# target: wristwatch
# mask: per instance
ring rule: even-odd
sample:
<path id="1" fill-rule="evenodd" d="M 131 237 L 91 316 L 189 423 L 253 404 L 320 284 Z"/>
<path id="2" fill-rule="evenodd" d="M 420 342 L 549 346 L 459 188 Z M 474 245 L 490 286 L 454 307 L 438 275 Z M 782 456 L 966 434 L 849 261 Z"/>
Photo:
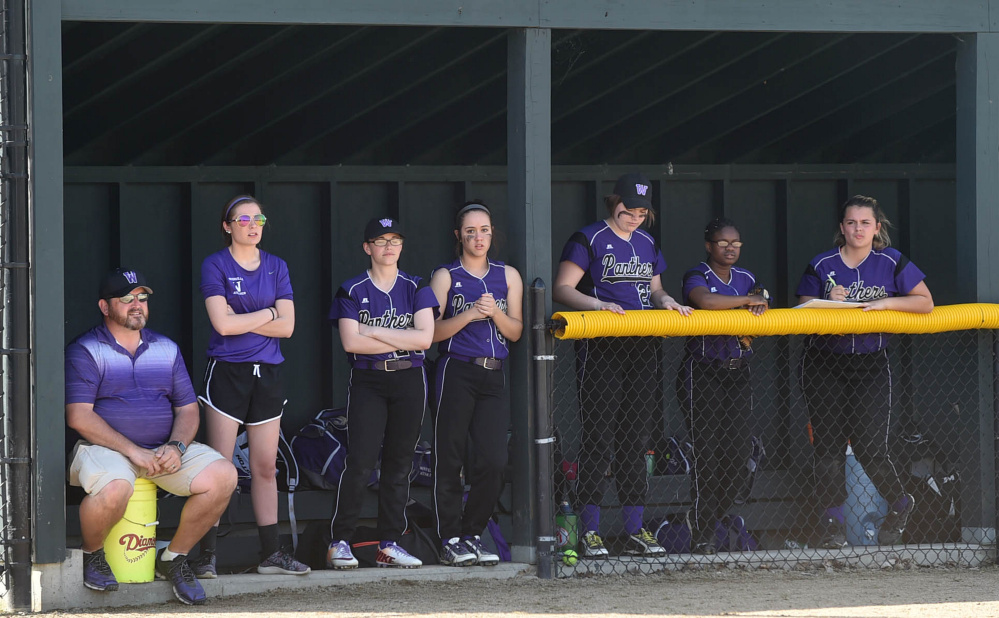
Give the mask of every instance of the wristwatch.
<path id="1" fill-rule="evenodd" d="M 186 453 L 187 447 L 183 442 L 177 440 L 173 440 L 166 443 L 166 445 L 171 445 L 177 447 L 182 457 Z"/>

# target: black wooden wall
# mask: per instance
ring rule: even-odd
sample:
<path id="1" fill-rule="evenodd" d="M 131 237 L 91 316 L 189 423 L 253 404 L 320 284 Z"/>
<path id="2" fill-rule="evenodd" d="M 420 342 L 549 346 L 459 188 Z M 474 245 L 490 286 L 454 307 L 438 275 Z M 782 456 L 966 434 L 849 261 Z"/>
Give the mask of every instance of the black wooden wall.
<path id="1" fill-rule="evenodd" d="M 504 169 L 480 167 L 397 167 L 352 168 L 338 167 L 199 167 L 131 168 L 67 167 L 65 179 L 65 308 L 67 341 L 97 322 L 96 286 L 103 271 L 120 263 L 144 271 L 154 288 L 150 326 L 180 343 L 198 389 L 204 367 L 209 325 L 198 290 L 201 260 L 222 246 L 217 224 L 222 205 L 235 194 L 249 192 L 261 198 L 269 218 L 262 247 L 288 261 L 296 298 L 296 332 L 283 346 L 289 377 L 285 430 L 295 430 L 320 408 L 344 404 L 347 365 L 336 335 L 326 318 L 333 292 L 342 281 L 366 268 L 367 260 L 360 246 L 362 224 L 371 216 L 396 215 L 408 231 L 401 263 L 404 270 L 427 278 L 433 267 L 453 257 L 452 225 L 455 208 L 467 199 L 480 199 L 493 207 L 497 231 L 493 255 L 506 260 L 507 204 Z M 653 229 L 669 265 L 662 281 L 670 294 L 679 295 L 681 273 L 703 258 L 703 226 L 711 217 L 723 214 L 737 221 L 746 244 L 741 263 L 756 273 L 775 294 L 779 306 L 787 306 L 806 262 L 832 244 L 837 206 L 851 194 L 862 193 L 877 197 L 894 223 L 893 242 L 927 273 L 927 282 L 938 304 L 957 303 L 957 282 L 954 168 L 945 166 L 713 166 L 641 167 L 653 180 L 658 217 Z M 568 236 L 579 227 L 604 216 L 602 198 L 625 168 L 583 166 L 553 168 L 551 244 L 534 250 L 550 254 L 554 265 Z"/>

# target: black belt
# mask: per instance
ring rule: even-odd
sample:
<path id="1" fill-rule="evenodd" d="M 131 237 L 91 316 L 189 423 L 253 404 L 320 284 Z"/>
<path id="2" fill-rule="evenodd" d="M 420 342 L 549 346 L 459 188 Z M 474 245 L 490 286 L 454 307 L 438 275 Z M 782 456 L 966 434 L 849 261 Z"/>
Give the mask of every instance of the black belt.
<path id="1" fill-rule="evenodd" d="M 462 355 L 447 353 L 447 355 L 458 360 L 479 366 L 489 370 L 503 370 L 504 360 L 491 357 L 470 357 Z"/>
<path id="2" fill-rule="evenodd" d="M 422 366 L 422 361 L 415 362 L 410 360 L 385 360 L 376 362 L 364 361 L 354 361 L 353 368 L 358 369 L 362 369 L 384 371 L 395 371 L 408 369 Z"/>
<path id="3" fill-rule="evenodd" d="M 745 366 L 748 366 L 748 358 L 731 358 L 727 359 L 706 359 L 699 361 L 717 368 L 729 370 L 739 369 Z"/>

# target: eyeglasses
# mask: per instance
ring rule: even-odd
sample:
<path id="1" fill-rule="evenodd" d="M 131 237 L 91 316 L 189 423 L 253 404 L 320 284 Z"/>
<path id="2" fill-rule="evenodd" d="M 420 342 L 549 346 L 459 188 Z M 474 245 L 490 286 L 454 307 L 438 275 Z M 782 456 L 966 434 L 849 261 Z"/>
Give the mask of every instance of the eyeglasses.
<path id="1" fill-rule="evenodd" d="M 402 246 L 404 238 L 399 237 L 395 237 L 390 239 L 382 238 L 373 239 L 368 241 L 371 244 L 378 247 L 384 247 L 388 245 L 395 246 Z"/>
<path id="2" fill-rule="evenodd" d="M 120 297 L 116 297 L 120 303 L 125 304 L 131 304 L 134 300 L 138 300 L 139 302 L 143 303 L 147 302 L 148 298 L 148 293 L 141 293 L 137 294 L 127 294 Z"/>
<path id="3" fill-rule="evenodd" d="M 267 221 L 267 217 L 262 214 L 253 215 L 253 216 L 244 214 L 233 218 L 234 219 L 229 220 L 230 223 L 237 223 L 242 227 L 248 227 L 252 220 L 256 225 L 261 227 L 265 225 Z"/>
<path id="4" fill-rule="evenodd" d="M 737 248 L 741 248 L 745 244 L 741 241 L 736 241 L 719 240 L 715 241 L 708 241 L 717 245 L 718 247 L 725 248 L 731 245 L 732 247 Z"/>

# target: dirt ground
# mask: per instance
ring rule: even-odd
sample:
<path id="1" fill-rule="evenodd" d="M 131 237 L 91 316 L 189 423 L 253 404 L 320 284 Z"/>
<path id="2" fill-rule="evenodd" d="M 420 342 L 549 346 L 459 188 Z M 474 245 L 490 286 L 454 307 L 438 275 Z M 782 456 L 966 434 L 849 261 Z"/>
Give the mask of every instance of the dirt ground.
<path id="1" fill-rule="evenodd" d="M 125 618 L 201 615 L 239 617 L 343 616 L 351 618 L 384 617 L 400 618 L 434 616 L 497 617 L 511 615 L 520 617 L 587 616 L 627 617 L 644 616 L 718 616 L 768 618 L 865 618 L 869 617 L 936 618 L 999 617 L 999 567 L 979 568 L 927 568 L 892 571 L 852 570 L 823 570 L 791 572 L 725 570 L 663 573 L 652 575 L 601 576 L 544 582 L 528 575 L 505 581 L 475 580 L 461 583 L 400 581 L 217 599 L 200 608 L 185 607 L 176 602 L 155 607 L 73 612 L 52 612 L 51 616 L 111 616 Z"/>

